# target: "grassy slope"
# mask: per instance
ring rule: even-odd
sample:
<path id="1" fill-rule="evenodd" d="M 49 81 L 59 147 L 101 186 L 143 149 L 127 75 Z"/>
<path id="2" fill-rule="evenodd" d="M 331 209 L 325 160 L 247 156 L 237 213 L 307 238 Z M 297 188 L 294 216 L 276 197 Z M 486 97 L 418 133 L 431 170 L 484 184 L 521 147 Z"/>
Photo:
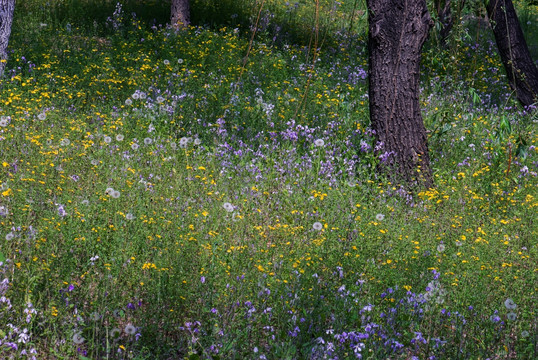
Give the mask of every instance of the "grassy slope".
<path id="1" fill-rule="evenodd" d="M 242 68 L 250 37 L 239 16 L 235 27 L 194 28 L 177 34 L 125 18 L 119 30 L 78 20 L 70 25 L 61 9 L 56 12 L 17 21 L 11 46 L 10 75 L 1 85 L 1 173 L 0 253 L 8 260 L 3 271 L 10 284 L 2 291 L 14 307 L 1 303 L 3 333 L 16 342 L 25 327 L 32 334 L 27 345 L 18 342 L 19 350 L 3 346 L 0 354 L 20 356 L 22 350 L 36 349 L 41 357 L 75 358 L 81 354 L 93 358 L 113 357 L 166 358 L 198 354 L 203 358 L 217 353 L 223 358 L 309 358 L 324 355 L 346 357 L 358 350 L 375 358 L 454 357 L 461 350 L 466 357 L 532 358 L 536 328 L 537 232 L 536 117 L 518 110 L 506 87 L 497 56 L 485 33 L 479 32 L 480 46 L 474 48 L 463 39 L 443 53 L 430 44 L 425 54 L 422 98 L 438 188 L 411 195 L 375 176 L 367 106 L 365 36 L 321 30 L 319 60 L 314 66 L 312 46 L 289 44 L 290 39 L 309 41 L 308 36 L 276 31 L 270 22 L 254 43 Z M 303 4 L 293 10 L 273 1 L 278 25 L 302 15 L 304 27 L 312 15 Z M 350 4 L 322 12 L 335 22 L 345 23 Z M 517 304 L 515 322 L 503 302 L 509 297 Z"/>

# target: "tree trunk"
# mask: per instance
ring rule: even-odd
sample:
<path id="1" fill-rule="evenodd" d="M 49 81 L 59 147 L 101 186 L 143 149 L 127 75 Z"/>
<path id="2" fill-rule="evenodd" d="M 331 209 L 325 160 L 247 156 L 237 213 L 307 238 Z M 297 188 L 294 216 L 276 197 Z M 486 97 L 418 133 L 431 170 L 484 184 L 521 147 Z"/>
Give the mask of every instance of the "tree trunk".
<path id="1" fill-rule="evenodd" d="M 174 27 L 178 28 L 187 27 L 190 23 L 190 17 L 189 0 L 172 0 L 171 7 L 171 23 Z"/>
<path id="2" fill-rule="evenodd" d="M 442 47 L 446 47 L 446 41 L 448 37 L 453 26 L 453 19 L 451 11 L 451 0 L 435 0 L 435 6 L 437 14 L 441 27 L 439 33 L 440 39 L 440 43 Z"/>
<path id="3" fill-rule="evenodd" d="M 411 188 L 417 185 L 428 187 L 433 185 L 427 142 L 427 137 L 420 110 L 419 90 L 421 50 L 433 23 L 427 9 L 425 0 L 367 0 L 369 15 L 369 102 L 371 123 L 377 139 L 376 151 L 380 158 L 380 170 L 387 174 L 392 181 L 407 183 Z"/>
<path id="4" fill-rule="evenodd" d="M 9 40 L 11 32 L 14 8 L 15 8 L 15 0 L 0 0 L 0 77 L 3 77 L 5 67 L 8 59 L 7 50 Z"/>
<path id="5" fill-rule="evenodd" d="M 511 0 L 490 0 L 486 6 L 489 19 L 496 41 L 503 64 L 505 68 L 510 85 L 515 91 L 518 99 L 522 105 L 528 106 L 538 101 L 538 70 L 532 59 L 523 34 L 518 18 Z"/>

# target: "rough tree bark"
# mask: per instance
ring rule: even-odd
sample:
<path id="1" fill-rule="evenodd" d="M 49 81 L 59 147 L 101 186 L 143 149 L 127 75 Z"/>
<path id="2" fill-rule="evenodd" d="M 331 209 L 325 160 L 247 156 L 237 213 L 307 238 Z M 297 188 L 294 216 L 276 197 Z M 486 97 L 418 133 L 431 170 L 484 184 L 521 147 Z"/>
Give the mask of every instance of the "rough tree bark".
<path id="1" fill-rule="evenodd" d="M 367 0 L 369 28 L 369 101 L 371 123 L 376 135 L 378 143 L 376 148 L 381 160 L 380 170 L 386 173 L 390 178 L 399 183 L 407 183 L 408 187 L 421 186 L 432 187 L 433 180 L 428 151 L 426 130 L 420 113 L 419 90 L 421 49 L 433 24 L 427 8 L 425 0 Z"/>
<path id="2" fill-rule="evenodd" d="M 172 0 L 171 7 L 171 22 L 172 26 L 178 28 L 187 27 L 190 23 L 190 15 L 189 0 Z"/>
<path id="3" fill-rule="evenodd" d="M 8 59 L 7 50 L 9 40 L 11 32 L 14 8 L 15 8 L 15 0 L 0 0 L 0 77 L 3 77 L 5 67 Z"/>
<path id="4" fill-rule="evenodd" d="M 528 106 L 538 101 L 538 70 L 532 59 L 521 28 L 515 9 L 511 0 L 490 0 L 486 6 L 489 19 L 496 41 L 503 64 L 505 68 L 510 85 L 515 91 L 518 99 L 522 105 Z"/>

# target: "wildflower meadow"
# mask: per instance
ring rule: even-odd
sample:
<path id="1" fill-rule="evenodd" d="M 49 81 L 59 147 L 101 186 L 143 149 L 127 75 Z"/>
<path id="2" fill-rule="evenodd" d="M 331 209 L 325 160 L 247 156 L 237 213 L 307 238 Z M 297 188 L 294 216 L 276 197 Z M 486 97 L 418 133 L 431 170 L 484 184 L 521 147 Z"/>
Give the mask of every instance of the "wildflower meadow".
<path id="1" fill-rule="evenodd" d="M 6 359 L 538 359 L 538 109 L 521 107 L 509 85 L 480 1 L 466 3 L 445 47 L 440 44 L 435 28 L 430 34 L 422 56 L 421 102 L 435 182 L 433 189 L 409 190 L 382 177 L 376 170 L 380 161 L 369 121 L 366 6 L 364 1 L 191 0 L 192 25 L 182 30 L 168 27 L 170 2 L 153 0 L 28 0 L 17 2 L 4 77 L 0 83 L 0 357 Z M 538 60 L 538 6 L 529 1 L 514 1 L 533 59 Z"/>

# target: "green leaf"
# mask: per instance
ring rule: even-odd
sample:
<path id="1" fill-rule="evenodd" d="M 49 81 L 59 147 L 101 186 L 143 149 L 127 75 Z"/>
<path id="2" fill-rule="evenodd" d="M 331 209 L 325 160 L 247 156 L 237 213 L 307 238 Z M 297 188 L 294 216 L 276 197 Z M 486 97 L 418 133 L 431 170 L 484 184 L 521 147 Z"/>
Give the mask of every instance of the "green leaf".
<path id="1" fill-rule="evenodd" d="M 199 360 L 200 358 L 201 357 L 197 354 L 193 354 L 189 356 L 189 360 Z"/>
<path id="2" fill-rule="evenodd" d="M 3 262 L 1 263 L 5 262 L 6 259 L 4 254 L 1 252 L 0 253 L 0 262 Z"/>

